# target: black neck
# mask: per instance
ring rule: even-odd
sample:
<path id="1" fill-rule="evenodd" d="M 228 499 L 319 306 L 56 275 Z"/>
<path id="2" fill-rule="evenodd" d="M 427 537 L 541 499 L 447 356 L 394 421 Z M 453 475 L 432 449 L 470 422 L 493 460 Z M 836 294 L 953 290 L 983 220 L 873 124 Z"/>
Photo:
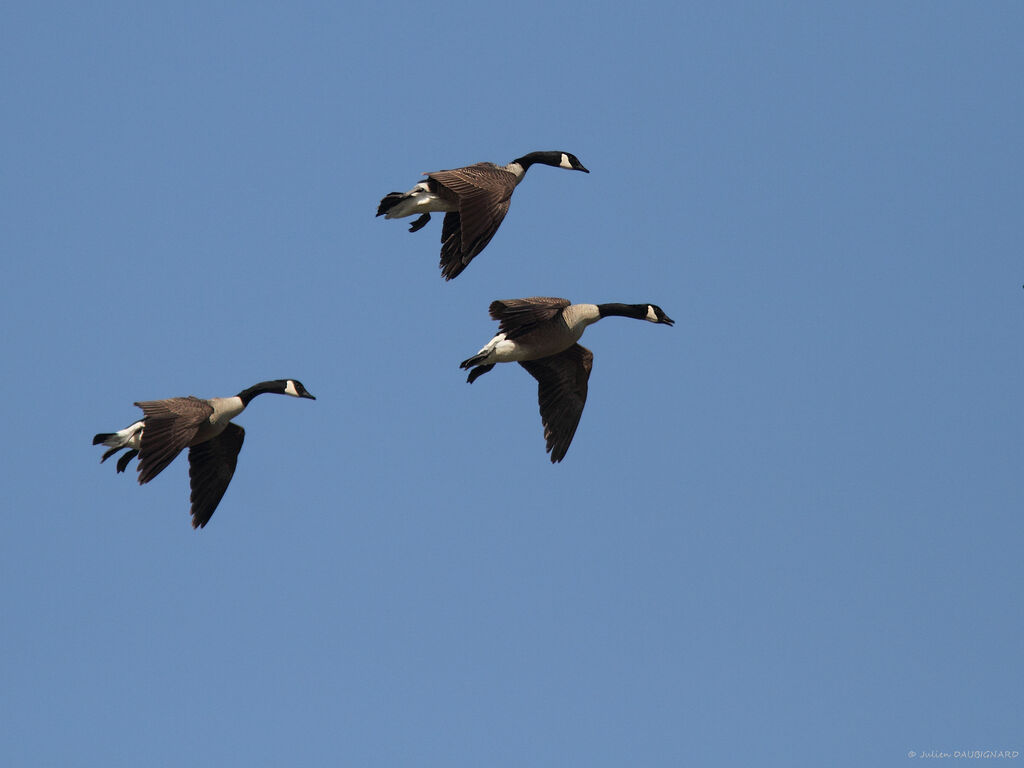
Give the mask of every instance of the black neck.
<path id="1" fill-rule="evenodd" d="M 284 394 L 287 383 L 286 379 L 260 382 L 238 393 L 238 397 L 242 399 L 244 405 L 248 405 L 255 396 L 265 393 L 273 393 Z"/>
<path id="2" fill-rule="evenodd" d="M 513 161 L 521 165 L 525 172 L 533 163 L 540 163 L 555 166 L 560 165 L 563 152 L 553 151 L 539 151 L 530 153 Z"/>
<path id="3" fill-rule="evenodd" d="M 644 319 L 647 315 L 649 305 L 643 304 L 606 303 L 597 305 L 601 317 L 614 316 L 619 316 L 628 317 L 636 319 Z"/>

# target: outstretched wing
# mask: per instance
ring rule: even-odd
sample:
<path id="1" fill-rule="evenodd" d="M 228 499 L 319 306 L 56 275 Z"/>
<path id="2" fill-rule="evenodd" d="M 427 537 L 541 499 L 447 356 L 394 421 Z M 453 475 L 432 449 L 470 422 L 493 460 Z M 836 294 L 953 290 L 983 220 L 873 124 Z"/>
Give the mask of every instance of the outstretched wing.
<path id="1" fill-rule="evenodd" d="M 506 333 L 506 338 L 513 339 L 524 335 L 532 330 L 538 325 L 549 321 L 558 316 L 560 312 L 572 303 L 568 299 L 551 297 L 530 297 L 530 298 L 499 300 L 492 302 L 489 309 L 492 319 L 500 320 L 499 331 Z"/>
<path id="2" fill-rule="evenodd" d="M 195 437 L 201 425 L 213 412 L 213 407 L 205 400 L 192 396 L 183 398 L 172 398 L 163 400 L 135 402 L 143 410 L 145 424 L 142 436 L 137 469 L 139 484 L 145 484 L 161 472 Z"/>
<path id="3" fill-rule="evenodd" d="M 538 382 L 538 397 L 546 444 L 552 463 L 560 462 L 564 457 L 572 441 L 586 403 L 589 376 L 592 369 L 593 355 L 591 351 L 577 343 L 559 354 L 536 360 L 519 362 Z"/>
<path id="4" fill-rule="evenodd" d="M 188 454 L 191 491 L 191 511 L 193 528 L 202 528 L 207 524 L 222 498 L 235 472 L 238 456 L 244 440 L 244 429 L 240 426 L 230 422 L 223 432 L 215 438 L 191 447 Z"/>
<path id="5" fill-rule="evenodd" d="M 517 183 L 517 176 L 490 163 L 481 163 L 463 168 L 429 173 L 428 177 L 454 195 L 457 201 L 458 211 L 446 214 L 442 230 L 440 266 L 444 277 L 449 280 L 457 276 L 473 258 L 485 248 L 497 230 L 509 209 L 511 195 Z"/>
<path id="6" fill-rule="evenodd" d="M 441 248 L 439 265 L 445 280 L 450 280 L 458 276 L 464 269 L 471 259 L 463 259 L 462 248 L 462 226 L 460 214 L 456 212 L 450 212 L 445 215 L 442 227 Z"/>

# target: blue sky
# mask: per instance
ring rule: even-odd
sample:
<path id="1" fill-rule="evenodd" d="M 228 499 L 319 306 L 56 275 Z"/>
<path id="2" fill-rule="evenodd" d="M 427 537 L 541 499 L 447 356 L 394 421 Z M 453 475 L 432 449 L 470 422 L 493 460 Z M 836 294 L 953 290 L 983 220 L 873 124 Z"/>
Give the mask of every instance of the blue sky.
<path id="1" fill-rule="evenodd" d="M 9 765 L 418 765 L 907 765 L 910 750 L 1024 749 L 1021 479 L 1024 171 L 1024 10 L 1014 2 L 928 3 L 490 4 L 183 3 L 164 9 L 127 3 L 23 3 L 0 11 L 1 192 L 6 524 L 1 543 L 0 756 Z M 587 407 L 566 461 L 553 467 L 545 457 L 534 382 L 517 366 L 502 366 L 470 387 L 457 366 L 493 335 L 489 301 L 533 295 L 661 304 L 675 328 L 609 318 L 582 339 L 596 354 Z M 182 457 L 145 488 L 100 462 L 90 437 L 134 421 L 133 401 L 181 395 L 221 396 L 278 376 L 300 378 L 318 401 L 260 397 L 240 419 L 248 434 L 231 487 L 206 530 L 189 528 L 187 465 Z M 372 215 L 385 192 L 409 189 L 421 173 L 546 149 L 575 152 L 592 174 L 531 169 L 493 243 L 451 284 L 438 276 L 440 217 L 418 234 Z"/>

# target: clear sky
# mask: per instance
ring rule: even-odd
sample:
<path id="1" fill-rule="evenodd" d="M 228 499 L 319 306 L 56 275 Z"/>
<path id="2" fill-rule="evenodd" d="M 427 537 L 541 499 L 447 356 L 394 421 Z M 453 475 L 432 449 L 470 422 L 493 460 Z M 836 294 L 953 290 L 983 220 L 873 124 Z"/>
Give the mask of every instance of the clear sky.
<path id="1" fill-rule="evenodd" d="M 0 762 L 13 766 L 678 766 L 911 766 L 908 752 L 1024 748 L 1022 447 L 1024 364 L 1024 6 L 1017 2 L 697 3 L 398 3 L 15 3 L 0 10 L 0 152 L 5 524 L 0 543 Z M 612 317 L 589 329 L 582 342 L 596 354 L 586 411 L 565 462 L 552 467 L 545 454 L 534 381 L 517 365 L 500 366 L 470 387 L 457 365 L 494 335 L 489 302 L 535 294 L 589 302 L 655 302 L 677 321 L 674 329 Z M 185 457 L 144 488 L 100 461 L 91 436 L 137 419 L 133 401 L 183 395 L 222 396 L 279 376 L 299 378 L 318 400 L 261 396 L 239 420 L 248 432 L 232 485 L 205 531 L 190 529 Z M 453 283 L 439 278 L 440 216 L 420 233 L 373 215 L 384 193 L 411 188 L 423 172 L 550 149 L 574 152 L 592 173 L 531 169 L 494 241 Z"/>

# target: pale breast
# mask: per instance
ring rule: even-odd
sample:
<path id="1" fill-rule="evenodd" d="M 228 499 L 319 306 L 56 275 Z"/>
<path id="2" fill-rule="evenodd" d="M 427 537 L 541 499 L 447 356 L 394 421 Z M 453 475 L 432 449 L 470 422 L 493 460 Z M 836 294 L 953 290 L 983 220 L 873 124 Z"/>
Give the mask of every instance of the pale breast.
<path id="1" fill-rule="evenodd" d="M 600 319 L 600 311 L 595 304 L 579 303 L 581 304 L 573 304 L 565 308 L 562 312 L 562 317 L 568 329 L 576 335 L 572 342 L 578 341 L 586 327 Z"/>
<path id="2" fill-rule="evenodd" d="M 199 428 L 190 445 L 194 445 L 205 442 L 219 435 L 227 427 L 228 423 L 245 409 L 245 404 L 239 396 L 225 398 L 213 398 L 208 401 L 213 408 L 213 412 L 208 419 Z"/>

